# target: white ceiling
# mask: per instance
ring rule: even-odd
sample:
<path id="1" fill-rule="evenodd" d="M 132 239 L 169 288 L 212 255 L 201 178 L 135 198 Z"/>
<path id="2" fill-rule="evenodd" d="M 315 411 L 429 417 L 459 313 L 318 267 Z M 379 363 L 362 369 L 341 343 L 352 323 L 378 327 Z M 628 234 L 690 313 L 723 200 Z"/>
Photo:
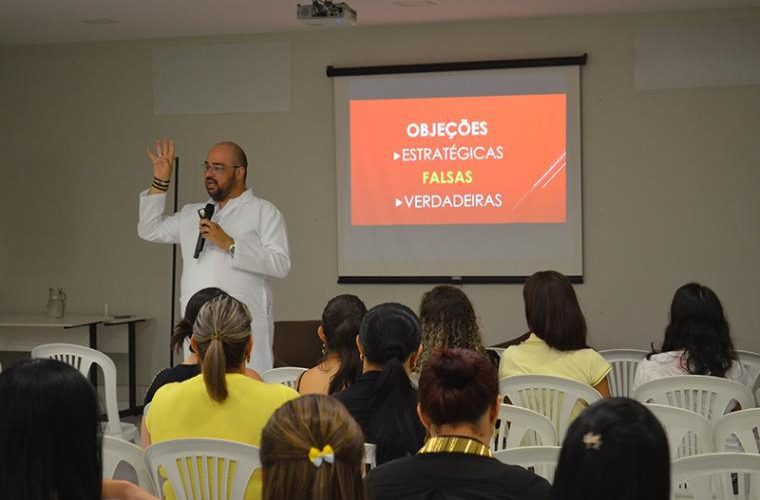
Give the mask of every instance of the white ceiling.
<path id="1" fill-rule="evenodd" d="M 0 0 L 0 45 L 40 44 L 239 34 L 291 31 L 322 28 L 305 27 L 295 19 L 296 3 L 308 3 L 312 0 L 4 0 Z M 760 6 L 760 0 L 420 0 L 425 6 L 403 6 L 398 4 L 415 3 L 419 0 L 347 0 L 358 13 L 358 26 L 430 23 L 482 19 L 590 14 L 635 13 L 662 11 L 675 11 Z M 81 21 L 101 19 L 119 21 L 111 24 L 86 24 Z"/>

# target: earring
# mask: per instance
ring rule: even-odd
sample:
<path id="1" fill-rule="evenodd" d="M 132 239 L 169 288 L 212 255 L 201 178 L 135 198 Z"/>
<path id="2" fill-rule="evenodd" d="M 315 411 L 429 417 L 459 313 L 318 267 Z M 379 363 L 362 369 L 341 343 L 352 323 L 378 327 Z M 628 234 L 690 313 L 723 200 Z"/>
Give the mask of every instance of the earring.
<path id="1" fill-rule="evenodd" d="M 326 345 L 323 341 L 321 348 L 321 355 L 324 356 L 326 355 Z"/>

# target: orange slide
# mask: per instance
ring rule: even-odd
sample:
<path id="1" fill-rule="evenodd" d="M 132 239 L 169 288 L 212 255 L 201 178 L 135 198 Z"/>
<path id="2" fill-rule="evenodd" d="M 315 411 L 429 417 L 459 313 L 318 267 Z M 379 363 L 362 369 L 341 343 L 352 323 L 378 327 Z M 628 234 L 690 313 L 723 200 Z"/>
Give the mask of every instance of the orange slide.
<path id="1" fill-rule="evenodd" d="M 564 223 L 566 218 L 566 94 L 538 94 L 532 95 L 356 100 L 350 102 L 351 196 L 351 224 L 357 226 L 534 223 Z"/>

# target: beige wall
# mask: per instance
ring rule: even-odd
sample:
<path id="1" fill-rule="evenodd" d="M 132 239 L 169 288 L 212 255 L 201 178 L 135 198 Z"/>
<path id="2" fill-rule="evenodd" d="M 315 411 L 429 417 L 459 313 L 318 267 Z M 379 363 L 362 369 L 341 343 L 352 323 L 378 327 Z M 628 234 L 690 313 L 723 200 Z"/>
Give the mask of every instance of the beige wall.
<path id="1" fill-rule="evenodd" d="M 224 138 L 242 143 L 254 163 L 250 179 L 257 193 L 279 205 L 288 223 L 294 267 L 288 279 L 274 281 L 276 319 L 316 319 L 328 297 L 352 291 L 371 304 L 394 299 L 416 307 L 425 286 L 337 286 L 332 82 L 325 76 L 325 66 L 410 63 L 590 54 L 582 74 L 584 232 L 586 283 L 577 287 L 590 326 L 591 342 L 599 348 L 645 346 L 660 339 L 673 290 L 691 279 L 713 286 L 724 302 L 738 347 L 760 350 L 758 266 L 759 165 L 760 93 L 757 86 L 636 91 L 633 80 L 633 40 L 637 27 L 686 19 L 749 18 L 760 21 L 760 9 L 701 13 L 519 20 L 182 40 L 0 48 L 0 135 L 3 229 L 0 235 L 0 311 L 41 311 L 49 285 L 66 288 L 71 312 L 100 312 L 107 301 L 111 311 L 141 313 L 157 318 L 139 329 L 139 381 L 145 383 L 168 360 L 170 246 L 145 243 L 136 236 L 137 194 L 151 179 L 144 150 L 155 136 L 173 136 L 185 169 L 181 181 L 182 203 L 205 198 L 196 168 L 211 143 Z M 289 40 L 292 60 L 292 110 L 288 113 L 155 117 L 152 111 L 152 47 L 173 44 Z M 524 333 L 520 285 L 465 286 L 481 317 L 487 343 L 497 342 Z"/>

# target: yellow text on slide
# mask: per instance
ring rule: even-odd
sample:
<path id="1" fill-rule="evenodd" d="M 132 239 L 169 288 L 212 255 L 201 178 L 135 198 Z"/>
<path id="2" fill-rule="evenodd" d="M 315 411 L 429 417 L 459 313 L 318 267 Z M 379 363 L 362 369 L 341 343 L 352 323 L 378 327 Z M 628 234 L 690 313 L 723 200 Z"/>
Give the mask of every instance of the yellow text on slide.
<path id="1" fill-rule="evenodd" d="M 469 170 L 465 171 L 422 171 L 422 178 L 423 184 L 469 184 L 473 182 L 472 171 Z"/>

